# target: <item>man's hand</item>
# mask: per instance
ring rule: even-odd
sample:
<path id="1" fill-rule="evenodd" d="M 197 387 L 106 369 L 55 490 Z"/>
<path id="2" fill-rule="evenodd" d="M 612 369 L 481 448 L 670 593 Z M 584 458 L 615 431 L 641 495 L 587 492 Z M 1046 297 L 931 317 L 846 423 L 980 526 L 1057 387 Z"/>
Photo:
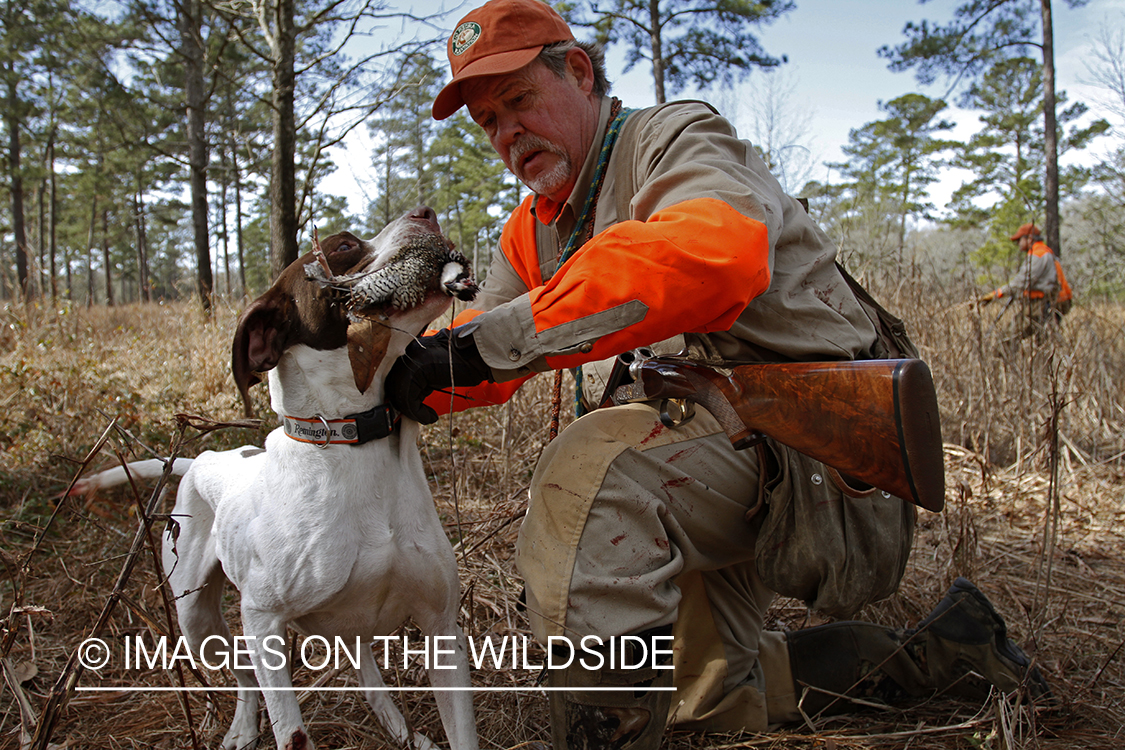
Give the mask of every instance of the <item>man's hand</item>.
<path id="1" fill-rule="evenodd" d="M 995 298 L 994 294 L 996 293 L 993 292 L 980 296 L 977 301 L 981 306 L 986 305 L 992 302 Z"/>
<path id="2" fill-rule="evenodd" d="M 386 380 L 386 399 L 402 414 L 423 424 L 431 424 L 437 421 L 438 414 L 423 402 L 433 391 L 458 386 L 468 387 L 492 379 L 490 370 L 481 357 L 471 335 L 458 335 L 457 329 L 443 329 L 435 334 L 415 339 L 393 366 Z"/>

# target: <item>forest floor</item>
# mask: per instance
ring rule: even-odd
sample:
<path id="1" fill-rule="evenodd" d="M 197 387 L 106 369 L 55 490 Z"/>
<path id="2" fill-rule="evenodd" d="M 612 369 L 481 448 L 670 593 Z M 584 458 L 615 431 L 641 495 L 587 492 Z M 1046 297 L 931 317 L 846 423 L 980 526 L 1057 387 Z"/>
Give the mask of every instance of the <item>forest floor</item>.
<path id="1" fill-rule="evenodd" d="M 60 497 L 74 477 L 153 450 L 165 454 L 178 442 L 177 412 L 231 421 L 241 414 L 226 364 L 236 311 L 221 307 L 209 319 L 187 304 L 83 310 L 34 311 L 7 309 L 0 318 L 0 661 L 0 748 L 183 748 L 216 746 L 232 716 L 233 692 L 170 692 L 179 675 L 159 669 L 127 669 L 119 664 L 79 674 L 68 663 L 85 639 L 98 636 L 115 645 L 130 637 L 168 633 L 169 621 L 140 517 L 152 487 L 65 502 Z M 897 627 L 915 623 L 927 614 L 958 575 L 973 579 L 1006 617 L 1012 638 L 1030 654 L 1053 687 L 1055 704 L 1033 707 L 999 694 L 979 704 L 944 698 L 753 734 L 668 733 L 666 748 L 1060 748 L 1116 749 L 1125 744 L 1125 466 L 1120 455 L 1094 453 L 1073 430 L 1057 442 L 1016 443 L 1011 460 L 1000 466 L 966 440 L 946 444 L 947 504 L 942 514 L 920 512 L 913 554 L 898 594 L 861 611 L 859 618 Z M 550 378 L 537 378 L 506 405 L 467 412 L 424 430 L 422 448 L 439 512 L 457 553 L 462 585 L 461 625 L 471 637 L 531 636 L 517 600 L 522 584 L 513 567 L 513 548 L 533 466 L 546 441 Z M 546 747 L 550 745 L 545 694 L 535 689 L 538 670 L 485 668 L 472 675 L 476 687 L 510 688 L 474 693 L 482 749 Z M 301 695 L 304 716 L 320 748 L 380 748 L 392 745 L 356 692 L 308 692 Z M 184 427 L 183 455 L 263 441 L 269 425 L 207 431 Z M 409 690 L 395 695 L 414 727 L 442 743 L 444 739 L 431 693 Z M 782 598 L 769 612 L 768 628 L 789 629 L 825 621 L 799 602 Z M 355 686 L 350 670 L 297 671 L 295 685 Z M 428 684 L 420 667 L 386 673 L 387 684 L 421 688 Z M 947 436 L 964 430 L 952 412 L 945 415 Z M 228 591 L 229 621 L 237 626 L 237 595 Z M 258 414 L 271 419 L 263 389 L 257 389 Z M 234 685 L 228 672 L 208 675 L 219 686 Z M 156 514 L 167 514 L 171 500 L 157 498 Z M 1111 389 L 1120 386 L 1121 370 L 1107 374 Z M 163 525 L 156 520 L 150 538 L 158 538 Z M 85 689 L 127 687 L 121 693 Z M 260 746 L 273 747 L 267 730 Z"/>

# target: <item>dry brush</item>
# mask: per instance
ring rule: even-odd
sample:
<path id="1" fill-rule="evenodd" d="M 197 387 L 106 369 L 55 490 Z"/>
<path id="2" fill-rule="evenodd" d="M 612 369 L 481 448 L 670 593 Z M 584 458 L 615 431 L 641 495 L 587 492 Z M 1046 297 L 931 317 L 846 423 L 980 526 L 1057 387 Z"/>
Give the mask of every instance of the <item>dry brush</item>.
<path id="1" fill-rule="evenodd" d="M 787 727 L 767 736 L 672 734 L 669 747 L 858 748 L 1106 748 L 1120 746 L 1125 709 L 1125 308 L 1111 304 L 1078 306 L 1055 337 L 1005 344 L 1014 308 L 995 323 L 996 309 L 938 305 L 916 289 L 900 288 L 884 299 L 908 320 L 937 381 L 946 443 L 947 509 L 941 514 L 922 513 L 912 562 L 898 594 L 865 610 L 863 617 L 898 627 L 921 619 L 957 574 L 973 578 L 1007 616 L 1013 637 L 1034 656 L 1057 691 L 1059 709 L 1032 711 L 1000 696 L 980 706 L 940 698 L 910 709 L 863 713 L 810 727 Z M 230 693 L 191 694 L 185 707 L 175 694 L 149 691 L 59 694 L 57 684 L 77 646 L 99 622 L 106 639 L 168 631 L 159 577 L 141 529 L 153 498 L 151 486 L 78 503 L 58 499 L 102 435 L 107 439 L 89 468 L 102 468 L 123 457 L 261 443 L 269 426 L 202 431 L 178 425 L 174 414 L 189 413 L 220 421 L 238 419 L 240 406 L 228 374 L 229 344 L 238 311 L 220 307 L 206 318 L 190 304 L 112 308 L 8 308 L 0 312 L 0 491 L 0 659 L 4 673 L 0 706 L 0 750 L 32 745 L 35 723 L 54 722 L 49 740 L 59 747 L 184 748 L 216 742 L 233 710 Z M 550 378 L 537 378 L 509 404 L 460 414 L 425 430 L 423 452 L 438 507 L 462 566 L 462 625 L 474 636 L 530 636 L 518 602 L 521 584 L 512 562 L 513 546 L 534 465 L 547 439 Z M 476 694 L 483 748 L 513 748 L 548 742 L 544 696 L 531 690 Z M 308 693 L 303 708 L 322 746 L 372 748 L 388 744 L 355 693 Z M 111 671 L 83 676 L 79 684 L 161 687 L 173 684 L 163 671 Z M 432 700 L 423 693 L 403 693 L 409 720 L 435 737 L 442 735 Z M 507 669 L 481 669 L 473 677 L 478 686 L 534 688 L 538 673 Z M 790 628 L 821 621 L 798 602 L 782 599 L 770 612 L 770 627 Z M 355 684 L 346 672 L 296 675 L 297 684 Z M 171 500 L 157 497 L 151 509 L 152 535 L 157 536 Z M 390 684 L 425 685 L 420 669 L 386 676 Z M 270 417 L 263 390 L 257 395 L 259 415 Z"/>

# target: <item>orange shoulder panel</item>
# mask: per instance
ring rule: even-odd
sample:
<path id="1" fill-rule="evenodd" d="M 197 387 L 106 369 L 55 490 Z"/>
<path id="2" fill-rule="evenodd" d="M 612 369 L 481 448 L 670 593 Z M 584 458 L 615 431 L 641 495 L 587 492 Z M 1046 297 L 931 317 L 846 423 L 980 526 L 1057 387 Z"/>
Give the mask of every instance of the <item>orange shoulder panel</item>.
<path id="1" fill-rule="evenodd" d="M 624 221 L 607 228 L 581 247 L 546 284 L 532 288 L 529 296 L 537 331 L 542 331 L 638 300 L 648 308 L 643 320 L 597 339 L 588 353 L 547 358 L 551 368 L 560 369 L 603 358 L 685 332 L 727 331 L 753 298 L 767 289 L 770 282 L 768 230 L 764 224 L 741 214 L 720 199 L 697 197 L 655 212 L 646 222 Z"/>
<path id="2" fill-rule="evenodd" d="M 1055 263 L 1059 286 L 1059 291 L 1057 297 L 1057 302 L 1064 302 L 1072 299 L 1073 296 L 1071 288 L 1066 279 L 1061 263 L 1056 256 Z"/>
<path id="3" fill-rule="evenodd" d="M 519 276 L 530 290 L 542 285 L 535 234 L 535 228 L 537 220 L 532 211 L 534 195 L 529 195 L 515 210 L 506 222 L 501 234 L 501 249 Z"/>

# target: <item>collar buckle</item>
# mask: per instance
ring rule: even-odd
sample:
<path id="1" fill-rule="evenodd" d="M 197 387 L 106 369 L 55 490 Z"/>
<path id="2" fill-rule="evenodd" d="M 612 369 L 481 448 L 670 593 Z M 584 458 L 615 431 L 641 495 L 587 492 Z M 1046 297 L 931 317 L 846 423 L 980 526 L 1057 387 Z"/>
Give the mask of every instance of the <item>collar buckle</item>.
<path id="1" fill-rule="evenodd" d="M 387 403 L 373 408 L 365 412 L 349 415 L 345 418 L 354 421 L 358 431 L 358 439 L 355 444 L 361 444 L 372 440 L 385 438 L 392 435 L 401 417 L 391 404 Z"/>

